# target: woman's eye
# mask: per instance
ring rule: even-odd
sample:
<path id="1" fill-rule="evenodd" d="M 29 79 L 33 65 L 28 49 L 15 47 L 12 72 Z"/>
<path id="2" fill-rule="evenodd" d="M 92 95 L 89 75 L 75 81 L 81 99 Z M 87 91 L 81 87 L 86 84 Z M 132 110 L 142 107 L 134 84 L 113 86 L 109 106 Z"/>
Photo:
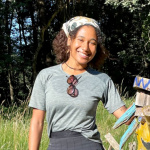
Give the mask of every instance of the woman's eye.
<path id="1" fill-rule="evenodd" d="M 96 43 L 95 42 L 91 42 L 92 45 L 96 45 Z"/>
<path id="2" fill-rule="evenodd" d="M 83 41 L 83 39 L 78 39 L 79 41 Z"/>

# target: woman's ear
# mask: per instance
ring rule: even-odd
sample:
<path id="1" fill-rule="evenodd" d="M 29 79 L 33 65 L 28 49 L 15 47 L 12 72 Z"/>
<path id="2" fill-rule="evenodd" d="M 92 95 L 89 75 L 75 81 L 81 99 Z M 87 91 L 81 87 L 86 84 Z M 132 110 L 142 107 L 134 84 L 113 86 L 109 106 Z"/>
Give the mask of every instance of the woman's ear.
<path id="1" fill-rule="evenodd" d="M 71 42 L 71 39 L 69 35 L 67 41 L 67 46 L 70 46 Z"/>

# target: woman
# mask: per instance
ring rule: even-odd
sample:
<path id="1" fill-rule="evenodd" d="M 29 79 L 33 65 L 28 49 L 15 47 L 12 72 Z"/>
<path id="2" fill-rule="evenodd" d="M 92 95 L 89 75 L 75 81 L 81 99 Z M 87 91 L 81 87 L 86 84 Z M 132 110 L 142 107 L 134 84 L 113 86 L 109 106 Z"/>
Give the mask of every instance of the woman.
<path id="1" fill-rule="evenodd" d="M 30 126 L 29 141 L 29 150 L 38 150 L 40 143 L 43 128 L 45 113 L 48 124 L 48 135 L 50 139 L 48 150 L 104 150 L 97 127 L 95 123 L 96 113 L 97 106 L 100 100 L 103 102 L 104 106 L 107 110 L 118 118 L 124 113 L 127 109 L 121 99 L 110 77 L 104 73 L 96 71 L 104 61 L 108 57 L 108 53 L 102 45 L 101 36 L 101 32 L 97 22 L 93 19 L 81 16 L 70 19 L 68 22 L 64 23 L 61 31 L 57 35 L 53 42 L 53 48 L 56 55 L 56 61 L 61 64 L 41 70 L 38 75 L 35 82 L 29 106 L 34 108 Z"/>

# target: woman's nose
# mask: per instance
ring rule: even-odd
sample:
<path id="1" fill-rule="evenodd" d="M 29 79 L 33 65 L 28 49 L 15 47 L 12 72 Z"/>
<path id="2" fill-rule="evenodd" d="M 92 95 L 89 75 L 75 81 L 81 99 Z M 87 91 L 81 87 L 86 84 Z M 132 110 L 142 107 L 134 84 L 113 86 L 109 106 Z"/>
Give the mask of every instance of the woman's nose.
<path id="1" fill-rule="evenodd" d="M 82 46 L 82 49 L 86 51 L 90 48 L 89 47 L 88 42 L 84 42 Z"/>

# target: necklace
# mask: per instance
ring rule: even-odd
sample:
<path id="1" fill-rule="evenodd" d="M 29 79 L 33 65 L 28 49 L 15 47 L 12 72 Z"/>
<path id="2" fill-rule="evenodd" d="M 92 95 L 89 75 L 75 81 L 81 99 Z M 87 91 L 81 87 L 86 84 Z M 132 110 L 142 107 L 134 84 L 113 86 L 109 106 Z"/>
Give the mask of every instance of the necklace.
<path id="1" fill-rule="evenodd" d="M 88 69 L 86 68 L 88 67 L 81 69 L 73 68 L 71 67 L 65 62 L 66 66 L 70 68 L 71 69 L 80 71 Z"/>

